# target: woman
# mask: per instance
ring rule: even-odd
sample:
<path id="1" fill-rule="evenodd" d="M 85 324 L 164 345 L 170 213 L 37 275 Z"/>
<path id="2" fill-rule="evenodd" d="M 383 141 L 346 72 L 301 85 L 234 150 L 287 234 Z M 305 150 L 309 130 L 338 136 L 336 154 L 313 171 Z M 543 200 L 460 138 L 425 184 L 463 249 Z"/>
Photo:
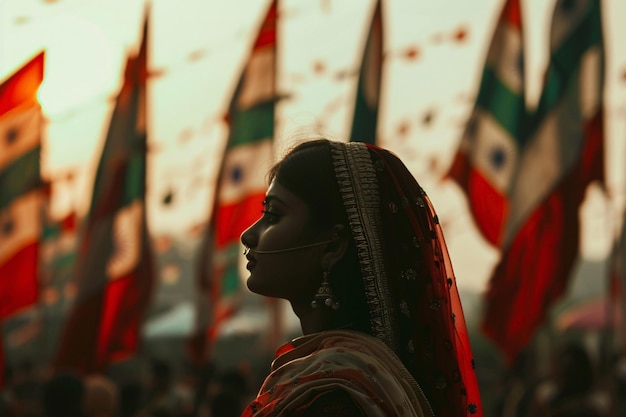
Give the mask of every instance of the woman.
<path id="1" fill-rule="evenodd" d="M 300 320 L 304 335 L 279 349 L 270 373 L 256 398 L 244 412 L 244 416 L 425 416 L 447 417 L 482 414 L 469 343 L 451 265 L 438 219 L 427 196 L 400 160 L 390 152 L 372 145 L 315 140 L 298 145 L 270 171 L 270 184 L 263 206 L 263 216 L 241 235 L 250 273 L 247 284 L 254 293 L 287 299 Z"/>

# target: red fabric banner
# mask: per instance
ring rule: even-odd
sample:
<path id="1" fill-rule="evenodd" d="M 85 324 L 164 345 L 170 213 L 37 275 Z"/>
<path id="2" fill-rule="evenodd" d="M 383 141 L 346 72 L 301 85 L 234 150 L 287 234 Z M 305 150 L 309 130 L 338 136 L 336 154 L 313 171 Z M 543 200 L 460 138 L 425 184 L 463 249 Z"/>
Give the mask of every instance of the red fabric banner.
<path id="1" fill-rule="evenodd" d="M 534 334 L 539 325 L 543 322 L 550 307 L 564 293 L 579 246 L 579 233 L 578 208 L 583 200 L 587 185 L 591 182 L 603 179 L 604 173 L 603 155 L 604 151 L 602 113 L 598 113 L 585 128 L 586 140 L 579 165 L 570 171 L 547 198 L 535 210 L 516 235 L 510 246 L 504 253 L 493 274 L 486 296 L 486 310 L 481 328 L 498 346 L 504 353 L 508 361 L 512 363 Z"/>
<path id="2" fill-rule="evenodd" d="M 234 242 L 238 244 L 239 239 L 244 230 L 255 222 L 260 216 L 262 208 L 262 203 L 265 197 L 265 193 L 253 194 L 246 196 L 244 200 L 235 203 L 219 206 L 215 214 L 218 221 L 216 229 L 216 250 L 225 246 Z"/>
<path id="3" fill-rule="evenodd" d="M 453 164 L 448 174 L 457 181 L 467 195 L 469 206 L 475 221 L 483 235 L 491 244 L 498 245 L 500 241 L 502 232 L 507 214 L 509 202 L 505 195 L 495 189 L 478 170 L 476 170 L 467 157 L 466 153 L 458 152 L 455 157 Z"/>
<path id="4" fill-rule="evenodd" d="M 22 309 L 37 303 L 39 295 L 38 272 L 39 243 L 34 241 L 22 248 L 4 264 L 0 265 L 0 321 Z"/>

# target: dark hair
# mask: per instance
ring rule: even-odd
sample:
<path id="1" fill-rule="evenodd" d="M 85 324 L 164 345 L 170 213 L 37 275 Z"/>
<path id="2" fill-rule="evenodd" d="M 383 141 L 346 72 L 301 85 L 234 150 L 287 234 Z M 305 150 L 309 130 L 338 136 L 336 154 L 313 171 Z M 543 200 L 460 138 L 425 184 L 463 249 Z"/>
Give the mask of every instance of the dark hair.
<path id="1" fill-rule="evenodd" d="M 337 224 L 344 225 L 346 233 L 350 233 L 346 212 L 338 186 L 331 155 L 330 142 L 324 138 L 301 143 L 290 150 L 285 157 L 271 168 L 268 175 L 270 181 L 275 180 L 301 199 L 309 209 L 315 226 L 328 229 Z M 343 321 L 348 320 L 351 324 L 349 328 L 371 334 L 370 319 L 359 261 L 353 238 L 349 235 L 350 245 L 345 256 L 334 267 L 328 277 L 334 293 L 341 304 L 341 313 L 346 314 Z"/>
<path id="2" fill-rule="evenodd" d="M 275 180 L 295 194 L 306 203 L 312 214 L 313 220 L 316 226 L 324 228 L 329 228 L 336 224 L 347 224 L 347 219 L 338 187 L 331 158 L 330 144 L 327 140 L 320 139 L 302 143 L 291 149 L 284 158 L 271 168 L 268 175 L 269 181 Z"/>

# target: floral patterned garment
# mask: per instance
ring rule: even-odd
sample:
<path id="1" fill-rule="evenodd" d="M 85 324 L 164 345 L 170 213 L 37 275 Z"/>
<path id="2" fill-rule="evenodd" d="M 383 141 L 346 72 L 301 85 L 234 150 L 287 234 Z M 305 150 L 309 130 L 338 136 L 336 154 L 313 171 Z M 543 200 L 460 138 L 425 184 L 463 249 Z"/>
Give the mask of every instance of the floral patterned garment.
<path id="1" fill-rule="evenodd" d="M 347 392 L 339 389 L 318 397 L 303 413 L 301 417 L 365 417 L 365 414 L 359 405 L 354 402 Z"/>
<path id="2" fill-rule="evenodd" d="M 319 400 L 329 394 L 339 390 L 348 394 L 350 400 L 360 408 L 363 416 L 374 417 L 400 416 L 417 417 L 433 416 L 430 406 L 418 385 L 393 352 L 380 340 L 356 331 L 328 331 L 299 338 L 279 349 L 270 374 L 266 379 L 256 398 L 245 410 L 242 417 L 300 417 L 305 415 L 312 405 L 320 405 Z M 331 412 L 333 407 L 355 408 L 348 404 L 324 404 L 325 409 Z"/>

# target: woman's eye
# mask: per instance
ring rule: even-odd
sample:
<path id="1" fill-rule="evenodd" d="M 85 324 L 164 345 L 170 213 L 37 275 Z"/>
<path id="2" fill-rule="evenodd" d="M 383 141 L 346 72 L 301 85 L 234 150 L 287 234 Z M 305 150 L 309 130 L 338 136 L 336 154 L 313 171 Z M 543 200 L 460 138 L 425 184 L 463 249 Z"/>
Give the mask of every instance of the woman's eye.
<path id="1" fill-rule="evenodd" d="M 278 221 L 279 220 L 281 216 L 277 213 L 269 210 L 262 210 L 263 216 L 264 219 L 270 223 L 274 223 Z"/>

